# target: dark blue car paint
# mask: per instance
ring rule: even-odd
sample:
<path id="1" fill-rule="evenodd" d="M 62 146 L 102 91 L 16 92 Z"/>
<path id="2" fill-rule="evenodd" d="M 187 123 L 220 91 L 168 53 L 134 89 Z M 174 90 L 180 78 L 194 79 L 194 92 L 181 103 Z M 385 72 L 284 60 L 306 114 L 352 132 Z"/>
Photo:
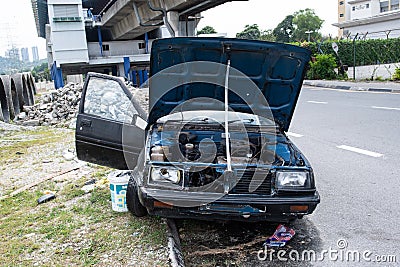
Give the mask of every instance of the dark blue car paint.
<path id="1" fill-rule="evenodd" d="M 242 194 L 230 193 L 206 206 L 185 208 L 175 206 L 170 208 L 156 208 L 153 203 L 157 199 L 181 199 L 186 202 L 201 197 L 198 193 L 184 191 L 178 192 L 172 190 L 151 188 L 146 184 L 150 165 L 171 165 L 167 162 L 150 162 L 145 154 L 146 150 L 142 150 L 137 167 L 132 174 L 137 186 L 137 193 L 141 204 L 145 206 L 150 214 L 176 218 L 193 218 L 210 220 L 283 221 L 293 219 L 313 212 L 320 200 L 319 195 L 315 187 L 312 168 L 307 160 L 291 142 L 283 132 L 288 129 L 300 91 L 305 72 L 305 68 L 310 58 L 310 52 L 303 48 L 282 44 L 245 40 L 212 38 L 175 38 L 158 40 L 153 43 L 151 62 L 151 76 L 156 75 L 166 68 L 181 63 L 193 62 L 197 60 L 208 61 L 225 64 L 230 57 L 232 67 L 237 69 L 249 77 L 256 85 L 268 102 L 269 106 L 257 108 L 270 108 L 278 126 L 276 140 L 275 153 L 286 162 L 286 166 L 275 165 L 249 164 L 245 166 L 234 166 L 235 172 L 248 168 L 264 168 L 273 173 L 277 170 L 309 171 L 312 176 L 312 186 L 306 190 L 286 190 L 280 191 L 273 187 L 270 194 L 258 194 L 250 193 Z M 113 123 L 108 121 L 99 121 L 98 126 L 94 125 L 99 118 L 87 116 L 83 111 L 85 88 L 84 89 L 77 124 L 77 152 L 80 159 L 113 167 L 123 165 L 122 145 L 121 140 L 122 131 L 118 131 L 114 138 L 110 139 L 112 146 L 105 141 L 101 127 Z M 199 84 L 187 83 L 168 92 L 161 87 L 153 86 L 150 82 L 150 111 L 147 130 L 151 130 L 153 125 L 159 118 L 168 114 L 177 106 L 193 97 L 212 97 L 223 102 L 223 87 L 205 83 Z M 253 114 L 253 110 L 234 94 L 230 94 L 229 100 L 231 108 L 235 111 Z M 290 205 L 308 205 L 308 212 L 290 212 Z M 226 169 L 226 164 L 205 164 L 222 172 Z M 179 162 L 186 167 L 203 163 Z M 108 79 L 118 79 L 97 74 L 90 74 L 89 76 L 96 76 Z M 123 83 L 119 81 L 126 94 L 131 98 L 131 95 Z M 150 136 L 146 132 L 146 145 L 150 144 Z M 212 132 L 200 132 L 196 134 L 207 136 Z M 145 119 L 144 113 L 140 108 L 139 116 Z M 85 127 L 84 120 L 90 120 L 91 124 Z M 225 50 L 229 45 L 230 53 Z M 226 73 L 221 72 L 222 79 Z M 83 132 L 78 131 L 83 128 Z"/>
<path id="2" fill-rule="evenodd" d="M 222 38 L 211 38 L 183 37 L 182 38 L 160 39 L 153 42 L 150 72 L 150 77 L 172 66 L 183 63 L 203 61 L 225 64 L 230 59 L 231 68 L 236 69 L 250 78 L 256 85 L 267 101 L 276 122 L 282 130 L 287 131 L 289 127 L 305 74 L 305 70 L 310 58 L 311 52 L 307 49 L 296 46 L 279 43 Z M 184 102 L 193 98 L 206 97 L 212 98 L 224 102 L 223 87 L 208 83 L 190 83 L 197 77 L 205 77 L 205 73 L 187 73 L 183 70 L 181 74 L 175 72 L 173 77 L 164 76 L 162 82 L 149 82 L 151 87 L 149 101 L 150 109 L 149 124 L 155 123 L 157 119 L 168 114 L 176 107 Z M 246 113 L 254 113 L 251 107 L 236 95 L 231 92 L 229 96 L 230 107 L 235 111 Z M 169 83 L 168 79 L 180 79 L 187 83 L 169 90 L 165 85 Z M 221 68 L 220 79 L 224 79 L 225 69 Z M 215 80 L 215 74 L 209 74 L 210 81 Z M 268 109 L 268 107 L 258 107 L 259 110 Z"/>

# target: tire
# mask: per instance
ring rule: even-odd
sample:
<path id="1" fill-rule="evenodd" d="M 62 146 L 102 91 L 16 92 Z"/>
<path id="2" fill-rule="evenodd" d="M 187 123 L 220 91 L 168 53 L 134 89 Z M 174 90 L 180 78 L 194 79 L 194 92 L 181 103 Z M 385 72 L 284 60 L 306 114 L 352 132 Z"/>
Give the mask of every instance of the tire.
<path id="1" fill-rule="evenodd" d="M 140 203 L 138 196 L 138 189 L 134 178 L 131 174 L 131 176 L 128 183 L 126 195 L 126 201 L 128 210 L 135 216 L 138 217 L 142 217 L 146 215 L 147 215 L 147 211 L 145 207 Z"/>

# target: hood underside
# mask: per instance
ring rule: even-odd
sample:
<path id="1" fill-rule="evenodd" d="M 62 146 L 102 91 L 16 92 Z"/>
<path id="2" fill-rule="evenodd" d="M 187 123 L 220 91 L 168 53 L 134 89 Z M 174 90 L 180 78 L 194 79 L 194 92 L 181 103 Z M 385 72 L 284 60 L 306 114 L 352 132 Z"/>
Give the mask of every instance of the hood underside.
<path id="1" fill-rule="evenodd" d="M 311 51 L 300 47 L 285 44 L 260 41 L 220 38 L 211 38 L 186 37 L 180 38 L 161 39 L 154 41 L 152 45 L 150 75 L 150 96 L 149 101 L 150 107 L 149 124 L 155 123 L 158 119 L 166 115 L 186 109 L 186 102 L 191 110 L 223 110 L 224 96 L 224 87 L 226 80 L 227 64 L 230 64 L 228 80 L 229 95 L 229 106 L 231 110 L 239 112 L 248 113 L 270 118 L 272 115 L 274 120 L 282 130 L 287 131 L 289 127 L 305 74 L 305 70 L 310 58 Z"/>

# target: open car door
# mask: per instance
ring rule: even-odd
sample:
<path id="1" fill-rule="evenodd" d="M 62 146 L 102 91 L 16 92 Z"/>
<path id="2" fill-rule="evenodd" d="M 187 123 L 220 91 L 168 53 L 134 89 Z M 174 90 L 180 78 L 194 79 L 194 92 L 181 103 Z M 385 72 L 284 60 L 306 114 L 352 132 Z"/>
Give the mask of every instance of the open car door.
<path id="1" fill-rule="evenodd" d="M 76 150 L 78 159 L 85 161 L 118 169 L 133 169 L 136 165 L 140 152 L 144 146 L 145 138 L 145 129 L 147 125 L 147 116 L 144 110 L 140 107 L 138 102 L 133 99 L 132 95 L 120 78 L 89 72 L 83 90 L 77 120 L 75 137 L 76 141 Z"/>

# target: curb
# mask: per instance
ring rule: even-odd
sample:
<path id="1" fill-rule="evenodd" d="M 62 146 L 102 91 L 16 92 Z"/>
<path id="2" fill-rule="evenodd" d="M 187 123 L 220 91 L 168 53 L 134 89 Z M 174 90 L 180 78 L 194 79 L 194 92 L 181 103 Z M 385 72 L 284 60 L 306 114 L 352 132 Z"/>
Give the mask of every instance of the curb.
<path id="1" fill-rule="evenodd" d="M 316 87 L 328 88 L 333 89 L 347 90 L 354 91 L 362 91 L 379 92 L 396 93 L 400 93 L 400 87 L 399 89 L 381 88 L 367 87 L 357 86 L 341 85 L 326 83 L 308 81 L 304 81 L 303 84 L 304 85 Z"/>

